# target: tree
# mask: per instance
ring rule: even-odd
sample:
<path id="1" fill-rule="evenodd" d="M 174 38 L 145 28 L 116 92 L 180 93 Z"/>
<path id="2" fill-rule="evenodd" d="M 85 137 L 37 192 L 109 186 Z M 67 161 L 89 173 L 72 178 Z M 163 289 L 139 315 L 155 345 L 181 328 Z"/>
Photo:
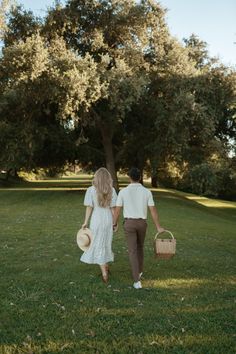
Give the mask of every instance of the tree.
<path id="1" fill-rule="evenodd" d="M 145 158 L 148 163 L 147 168 L 152 178 L 153 186 L 156 186 L 158 173 L 171 161 L 181 161 L 182 155 L 188 144 L 190 137 L 190 132 L 189 127 L 194 121 L 196 114 L 194 108 L 197 112 L 192 91 L 191 80 L 197 76 L 198 72 L 188 57 L 188 52 L 177 42 L 173 38 L 165 39 L 164 51 L 161 60 L 157 58 L 155 52 L 151 53 L 150 58 L 151 63 L 150 70 L 150 81 L 145 98 L 142 101 L 140 112 L 142 112 L 143 117 L 146 121 L 145 127 L 142 132 L 143 139 L 140 139 L 139 148 L 143 141 L 145 142 L 143 149 L 145 152 Z"/>
<path id="2" fill-rule="evenodd" d="M 106 165 L 112 175 L 115 187 L 118 187 L 113 149 L 113 140 L 115 131 L 124 118 L 126 113 L 131 109 L 132 104 L 139 100 L 148 83 L 148 54 L 154 46 L 158 56 L 160 56 L 162 43 L 168 34 L 164 19 L 164 12 L 160 6 L 153 1 L 142 1 L 138 4 L 134 1 L 123 0 L 119 1 L 100 1 L 92 0 L 85 2 L 81 0 L 69 0 L 64 8 L 57 7 L 49 12 L 45 26 L 45 33 L 50 39 L 56 34 L 64 37 L 69 48 L 73 48 L 79 56 L 84 57 L 88 52 L 97 64 L 100 83 L 103 87 L 102 95 L 95 101 L 87 111 L 80 110 L 78 117 L 84 122 L 90 121 L 94 123 L 101 135 L 106 159 Z"/>
<path id="3" fill-rule="evenodd" d="M 23 167 L 28 168 L 48 166 L 54 163 L 61 165 L 72 156 L 72 133 L 70 127 L 72 120 L 73 112 L 77 110 L 80 104 L 85 107 L 93 101 L 95 93 L 94 86 L 91 92 L 91 81 L 96 85 L 97 78 L 96 65 L 91 57 L 79 58 L 71 50 L 67 50 L 63 39 L 58 38 L 51 42 L 49 46 L 47 41 L 38 34 L 4 48 L 2 57 L 0 61 L 0 118 L 2 147 L 0 161 L 3 168 L 16 168 Z M 86 76 L 81 80 L 82 74 L 86 70 Z M 99 94 L 101 86 L 97 85 Z"/>
<path id="4" fill-rule="evenodd" d="M 189 56 L 189 47 L 185 49 L 173 43 L 169 45 L 163 70 L 156 68 L 156 72 L 153 76 L 150 90 L 152 105 L 149 101 L 148 107 L 153 106 L 153 112 L 156 117 L 156 129 L 151 130 L 154 134 L 150 146 L 156 161 L 151 162 L 151 169 L 155 173 L 157 165 L 167 174 L 166 168 L 170 164 L 179 166 L 181 176 L 195 165 L 203 163 L 210 159 L 215 153 L 226 159 L 230 148 L 230 141 L 235 138 L 235 88 L 236 83 L 234 70 L 223 66 L 212 59 L 205 49 L 205 44 L 200 45 L 202 51 L 198 49 L 200 40 L 194 42 L 192 37 L 192 50 L 196 54 L 194 62 L 193 57 L 188 60 L 185 55 Z M 197 49 L 193 48 L 195 42 Z"/>
<path id="5" fill-rule="evenodd" d="M 5 35 L 5 45 L 0 63 L 0 122 L 5 141 L 18 134 L 24 153 L 17 155 L 17 139 L 12 139 L 12 155 L 14 161 L 19 160 L 19 164 L 32 166 L 43 163 L 43 155 L 40 155 L 40 150 L 46 141 L 50 140 L 50 146 L 59 147 L 58 141 L 62 140 L 66 151 L 58 150 L 63 158 L 55 163 L 60 163 L 76 153 L 83 165 L 93 169 L 105 163 L 113 177 L 115 187 L 118 187 L 116 175 L 117 167 L 125 168 L 134 163 L 142 170 L 148 170 L 155 181 L 160 171 L 167 171 L 170 165 L 182 169 L 181 176 L 195 165 L 204 164 L 206 160 L 221 150 L 221 156 L 226 156 L 230 142 L 235 136 L 235 71 L 222 66 L 209 57 L 205 43 L 195 36 L 185 41 L 186 48 L 170 36 L 164 20 L 165 12 L 156 2 L 149 0 L 139 2 L 128 0 L 115 1 L 101 0 L 68 0 L 65 6 L 57 4 L 50 10 L 44 21 L 34 18 L 32 14 L 19 7 L 12 11 L 8 20 L 8 31 Z M 74 150 L 66 147 L 68 136 L 74 144 Z M 75 143 L 88 140 L 87 144 L 78 147 Z M 35 134 L 36 129 L 40 133 L 40 137 Z M 86 135 L 84 139 L 81 130 Z"/>

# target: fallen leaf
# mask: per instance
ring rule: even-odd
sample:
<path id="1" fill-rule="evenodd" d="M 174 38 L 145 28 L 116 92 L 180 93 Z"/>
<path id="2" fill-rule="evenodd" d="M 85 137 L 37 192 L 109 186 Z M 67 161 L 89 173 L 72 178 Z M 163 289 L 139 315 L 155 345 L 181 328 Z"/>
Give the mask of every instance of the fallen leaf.
<path id="1" fill-rule="evenodd" d="M 85 334 L 88 336 L 95 337 L 96 335 L 94 331 L 91 330 L 87 333 Z"/>

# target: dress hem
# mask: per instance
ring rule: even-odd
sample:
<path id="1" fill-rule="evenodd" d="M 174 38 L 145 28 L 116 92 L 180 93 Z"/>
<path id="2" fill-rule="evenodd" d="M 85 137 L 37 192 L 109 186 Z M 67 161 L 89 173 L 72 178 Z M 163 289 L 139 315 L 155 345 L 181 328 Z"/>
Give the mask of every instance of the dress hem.
<path id="1" fill-rule="evenodd" d="M 114 258 L 112 259 L 107 260 L 102 262 L 98 261 L 90 261 L 82 260 L 80 257 L 80 261 L 87 264 L 94 264 L 103 265 L 110 262 L 114 262 Z"/>

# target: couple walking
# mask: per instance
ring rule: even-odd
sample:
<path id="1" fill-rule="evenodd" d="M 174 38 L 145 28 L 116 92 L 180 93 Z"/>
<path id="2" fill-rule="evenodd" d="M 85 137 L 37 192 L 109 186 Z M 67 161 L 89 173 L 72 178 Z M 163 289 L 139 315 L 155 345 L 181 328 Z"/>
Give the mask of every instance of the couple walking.
<path id="1" fill-rule="evenodd" d="M 87 189 L 84 200 L 84 205 L 86 206 L 85 219 L 82 228 L 87 228 L 90 219 L 90 229 L 92 233 L 92 238 L 90 246 L 85 251 L 81 257 L 81 261 L 90 264 L 98 264 L 101 269 L 103 282 L 107 283 L 109 274 L 108 262 L 114 261 L 114 255 L 112 251 L 112 241 L 113 231 L 117 231 L 118 227 L 118 221 L 121 209 L 123 207 L 124 225 L 124 229 L 127 241 L 129 258 L 134 283 L 133 286 L 136 290 L 142 288 L 141 277 L 143 270 L 143 249 L 147 226 L 147 210 L 149 209 L 154 223 L 159 233 L 165 230 L 159 225 L 158 214 L 154 204 L 152 193 L 140 183 L 140 171 L 136 168 L 132 168 L 129 172 L 130 184 L 119 192 L 118 197 L 112 185 L 112 179 L 110 174 L 106 168 L 100 168 L 94 175 L 93 185 Z"/>

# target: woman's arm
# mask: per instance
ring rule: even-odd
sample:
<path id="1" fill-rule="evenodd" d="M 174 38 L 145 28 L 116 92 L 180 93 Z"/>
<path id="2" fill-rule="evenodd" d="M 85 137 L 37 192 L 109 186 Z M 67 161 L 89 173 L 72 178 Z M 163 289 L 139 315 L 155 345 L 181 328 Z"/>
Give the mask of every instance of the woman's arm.
<path id="1" fill-rule="evenodd" d="M 113 231 L 115 231 L 115 233 L 118 229 L 118 225 L 117 220 L 118 222 L 117 217 L 117 207 L 113 207 L 115 208 L 111 208 L 112 215 L 113 221 Z"/>
<path id="2" fill-rule="evenodd" d="M 114 220 L 114 215 L 116 207 L 111 207 L 111 210 L 113 218 Z"/>
<path id="3" fill-rule="evenodd" d="M 93 209 L 93 207 L 87 206 L 86 208 L 85 217 L 84 224 L 83 222 L 82 228 L 84 228 L 88 227 L 88 225 L 89 219 L 92 213 Z"/>

